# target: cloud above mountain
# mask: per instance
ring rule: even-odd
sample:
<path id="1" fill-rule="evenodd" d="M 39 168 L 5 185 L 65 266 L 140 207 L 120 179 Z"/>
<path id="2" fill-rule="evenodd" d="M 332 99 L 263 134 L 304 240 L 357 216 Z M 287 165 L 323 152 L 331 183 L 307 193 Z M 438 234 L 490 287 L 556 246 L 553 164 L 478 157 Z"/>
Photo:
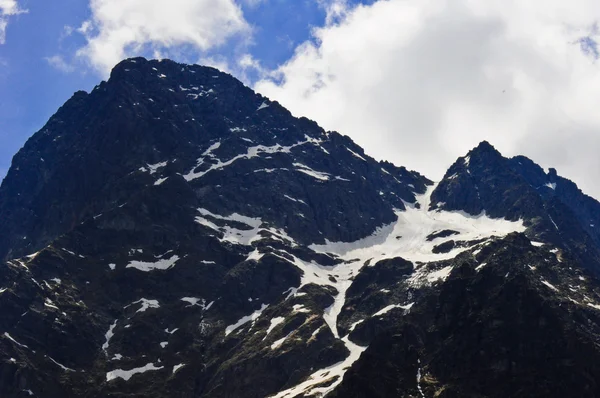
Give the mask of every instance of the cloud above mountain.
<path id="1" fill-rule="evenodd" d="M 124 58 L 144 52 L 149 52 L 158 58 L 165 57 L 180 58 L 180 53 L 192 51 L 202 52 L 221 45 L 234 35 L 249 31 L 250 27 L 244 18 L 240 6 L 232 0 L 173 0 L 169 1 L 159 0 L 90 0 L 91 17 L 80 25 L 78 32 L 85 36 L 87 44 L 77 52 L 79 56 L 89 61 L 91 65 L 106 75 L 114 65 Z"/>
<path id="2" fill-rule="evenodd" d="M 314 29 L 312 38 L 297 47 L 294 56 L 255 84 L 257 90 L 279 101 L 295 114 L 312 118 L 328 129 L 334 129 L 350 136 L 375 157 L 390 160 L 439 179 L 452 160 L 486 138 L 506 155 L 525 154 L 575 180 L 589 192 L 600 198 L 600 189 L 595 186 L 599 176 L 600 118 L 595 99 L 600 91 L 600 75 L 597 62 L 598 21 L 600 17 L 600 3 L 591 0 L 528 2 L 509 0 L 480 2 L 472 0 L 440 1 L 381 0 L 371 5 L 351 6 L 342 1 L 331 2 L 330 15 L 325 26 Z"/>

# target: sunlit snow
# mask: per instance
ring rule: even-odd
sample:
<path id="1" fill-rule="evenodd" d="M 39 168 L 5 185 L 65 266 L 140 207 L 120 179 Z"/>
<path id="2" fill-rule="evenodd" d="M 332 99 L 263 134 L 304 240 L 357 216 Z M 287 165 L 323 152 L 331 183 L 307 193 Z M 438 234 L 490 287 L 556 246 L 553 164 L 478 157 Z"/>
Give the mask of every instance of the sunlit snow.
<path id="1" fill-rule="evenodd" d="M 271 319 L 269 328 L 267 329 L 265 337 L 262 339 L 264 340 L 274 328 L 285 321 L 285 317 L 276 317 Z"/>
<path id="2" fill-rule="evenodd" d="M 114 336 L 114 330 L 117 324 L 117 320 L 115 320 L 113 324 L 112 323 L 105 335 L 106 342 L 102 345 L 102 350 L 106 353 L 109 346 L 110 339 Z"/>
<path id="3" fill-rule="evenodd" d="M 373 317 L 381 316 L 387 313 L 393 309 L 398 308 L 404 309 L 405 311 L 409 311 L 415 303 L 408 303 L 410 304 L 402 305 L 389 305 L 385 307 L 379 311 L 374 314 L 373 313 Z M 357 324 L 353 324 L 354 327 Z"/>
<path id="4" fill-rule="evenodd" d="M 283 344 L 292 333 L 289 333 L 289 334 L 282 338 L 278 340 L 271 344 L 271 350 L 275 350 L 282 346 Z"/>
<path id="5" fill-rule="evenodd" d="M 307 136 L 305 136 L 305 140 L 289 146 L 284 146 L 277 144 L 273 146 L 267 146 L 261 145 L 248 147 L 245 153 L 237 155 L 227 161 L 223 161 L 218 158 L 211 152 L 219 148 L 220 143 L 213 144 L 197 161 L 196 166 L 191 170 L 184 177 L 188 182 L 201 177 L 212 171 L 219 170 L 229 166 L 235 162 L 242 159 L 250 159 L 258 156 L 264 154 L 285 153 L 289 154 L 293 148 L 307 144 L 319 145 L 321 141 Z M 207 170 L 199 171 L 194 171 L 199 167 L 205 164 L 206 157 L 217 162 L 210 165 Z"/>
<path id="6" fill-rule="evenodd" d="M 125 308 L 127 308 L 133 305 L 141 303 L 141 307 L 136 311 L 136 313 L 143 312 L 150 308 L 159 308 L 160 306 L 158 301 L 156 300 L 150 300 L 143 298 L 141 299 L 136 301 L 124 307 Z"/>
<path id="7" fill-rule="evenodd" d="M 405 203 L 406 211 L 396 211 L 397 220 L 391 224 L 378 228 L 373 235 L 354 242 L 327 242 L 322 245 L 311 245 L 310 248 L 318 252 L 332 253 L 347 259 L 358 258 L 365 261 L 372 258 L 371 264 L 375 264 L 379 260 L 384 258 L 401 257 L 410 261 L 426 262 L 443 260 L 452 258 L 469 248 L 458 247 L 447 253 L 433 254 L 432 250 L 434 246 L 449 240 L 462 240 L 466 241 L 477 240 L 493 236 L 502 237 L 513 232 L 524 232 L 526 228 L 521 220 L 517 221 L 510 221 L 503 219 L 494 219 L 482 214 L 475 216 L 460 211 L 452 212 L 435 210 L 429 211 L 430 196 L 436 186 L 432 184 L 424 195 L 417 196 L 418 207 L 413 204 Z M 448 229 L 456 231 L 460 234 L 429 241 L 425 238 L 432 233 Z"/>
<path id="8" fill-rule="evenodd" d="M 213 305 L 214 301 L 208 304 L 207 305 L 205 300 L 201 298 L 189 297 L 184 297 L 179 300 L 189 303 L 190 304 L 185 307 L 189 307 L 196 306 L 200 307 L 204 310 L 207 310 Z"/>
<path id="9" fill-rule="evenodd" d="M 327 173 L 317 171 L 303 164 L 299 163 L 294 163 L 293 165 L 295 166 L 297 171 L 301 172 L 321 181 L 326 181 L 330 179 L 330 175 Z"/>
<path id="10" fill-rule="evenodd" d="M 266 101 L 264 101 L 257 109 L 257 111 L 264 109 L 268 107 L 269 107 L 269 103 L 268 105 Z"/>
<path id="11" fill-rule="evenodd" d="M 555 286 L 544 280 L 542 280 L 542 283 L 554 291 L 558 292 L 559 290 L 559 289 L 555 287 Z"/>
<path id="12" fill-rule="evenodd" d="M 351 354 L 343 361 L 326 368 L 320 369 L 309 376 L 307 380 L 293 387 L 271 396 L 271 398 L 290 398 L 302 395 L 320 396 L 324 396 L 335 389 L 341 382 L 345 372 L 353 363 L 357 361 L 362 353 L 366 348 L 357 345 L 350 341 L 347 336 L 342 339 Z M 316 386 L 330 380 L 336 380 L 328 385 L 321 387 Z"/>
<path id="13" fill-rule="evenodd" d="M 277 239 L 294 246 L 298 244 L 282 230 L 269 227 L 263 227 L 263 221 L 259 218 L 253 218 L 234 213 L 228 216 L 223 216 L 215 214 L 205 209 L 199 208 L 201 216 L 197 216 L 194 221 L 224 235 L 218 240 L 243 245 L 251 245 L 252 243 L 263 239 L 263 235 L 259 234 L 263 231 L 268 231 L 273 239 Z M 224 221 L 231 221 L 247 225 L 249 228 L 245 229 L 241 229 L 227 225 L 221 226 L 216 225 L 213 221 L 209 220 L 207 217 Z M 251 253 L 248 259 L 254 259 L 258 261 L 263 256 L 259 253 Z"/>
<path id="14" fill-rule="evenodd" d="M 185 366 L 186 365 L 182 363 L 182 364 L 175 365 L 173 368 L 172 373 L 172 374 L 176 373 L 179 369 Z"/>
<path id="15" fill-rule="evenodd" d="M 125 370 L 119 369 L 107 372 L 106 377 L 106 381 L 110 381 L 117 378 L 121 378 L 126 381 L 136 374 L 144 373 L 148 371 L 154 371 L 159 370 L 163 368 L 162 366 L 156 367 L 153 363 L 149 363 L 145 365 L 145 366 L 129 370 Z"/>
<path id="16" fill-rule="evenodd" d="M 241 326 L 249 322 L 252 322 L 252 325 L 259 318 L 262 313 L 269 305 L 262 304 L 261 308 L 255 311 L 251 314 L 243 317 L 234 324 L 227 326 L 225 330 L 225 335 L 228 336 L 232 332 Z"/>
<path id="17" fill-rule="evenodd" d="M 17 345 L 23 348 L 31 349 L 26 345 L 22 344 L 18 342 L 7 332 L 5 332 L 4 335 L 4 337 L 8 338 L 11 341 Z M 31 351 L 35 353 L 35 351 L 33 350 Z"/>
<path id="18" fill-rule="evenodd" d="M 131 261 L 125 268 L 133 268 L 137 269 L 141 271 L 147 272 L 155 270 L 165 270 L 170 268 L 174 266 L 177 261 L 179 260 L 179 256 L 175 255 L 168 259 L 160 259 L 155 262 Z"/>

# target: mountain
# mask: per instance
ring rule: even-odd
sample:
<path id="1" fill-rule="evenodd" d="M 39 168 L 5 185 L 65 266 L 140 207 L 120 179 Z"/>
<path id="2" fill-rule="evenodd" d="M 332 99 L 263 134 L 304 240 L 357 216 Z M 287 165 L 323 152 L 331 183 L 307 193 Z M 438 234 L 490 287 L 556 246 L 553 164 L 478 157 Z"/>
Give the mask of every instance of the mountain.
<path id="1" fill-rule="evenodd" d="M 552 169 L 547 172 L 525 157 L 505 158 L 486 141 L 455 162 L 438 184 L 408 169 L 372 159 L 348 137 L 324 130 L 307 118 L 294 118 L 283 106 L 256 93 L 231 76 L 212 68 L 136 58 L 123 61 L 91 93 L 77 92 L 17 154 L 0 188 L 0 314 L 0 397 L 318 397 L 600 397 L 600 232 L 600 204 Z"/>

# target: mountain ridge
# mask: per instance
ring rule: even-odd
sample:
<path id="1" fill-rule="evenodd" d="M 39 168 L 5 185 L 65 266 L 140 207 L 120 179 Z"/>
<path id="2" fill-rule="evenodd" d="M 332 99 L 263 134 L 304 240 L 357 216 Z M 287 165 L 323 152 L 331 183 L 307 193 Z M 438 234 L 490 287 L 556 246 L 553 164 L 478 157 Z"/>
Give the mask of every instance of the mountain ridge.
<path id="1" fill-rule="evenodd" d="M 307 118 L 294 118 L 290 112 L 217 69 L 136 58 L 122 61 L 91 93 L 76 93 L 18 153 L 0 189 L 0 217 L 5 225 L 0 240 L 0 369 L 1 396 L 98 397 L 215 397 L 402 396 L 474 397 L 600 395 L 598 358 L 600 336 L 600 237 L 595 230 L 600 204 L 551 169 L 548 173 L 525 157 L 505 158 L 486 141 L 452 164 L 439 184 L 390 162 L 376 162 L 348 137 L 324 130 Z"/>

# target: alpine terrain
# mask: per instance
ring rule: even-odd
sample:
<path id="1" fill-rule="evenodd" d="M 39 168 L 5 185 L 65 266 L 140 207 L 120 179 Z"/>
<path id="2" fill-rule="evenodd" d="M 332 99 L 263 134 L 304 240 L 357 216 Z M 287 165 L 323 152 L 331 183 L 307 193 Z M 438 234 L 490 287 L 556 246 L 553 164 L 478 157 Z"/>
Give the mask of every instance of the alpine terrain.
<path id="1" fill-rule="evenodd" d="M 91 93 L 76 92 L 15 156 L 0 191 L 0 397 L 182 397 L 240 398 L 347 397 L 453 398 L 458 397 L 600 397 L 600 204 L 580 191 L 574 183 L 524 157 L 506 158 L 485 141 L 452 164 L 439 184 L 416 172 L 371 158 L 347 136 L 324 130 L 307 118 L 295 118 L 283 106 L 256 93 L 231 76 L 209 67 L 135 58 L 123 61 Z"/>

